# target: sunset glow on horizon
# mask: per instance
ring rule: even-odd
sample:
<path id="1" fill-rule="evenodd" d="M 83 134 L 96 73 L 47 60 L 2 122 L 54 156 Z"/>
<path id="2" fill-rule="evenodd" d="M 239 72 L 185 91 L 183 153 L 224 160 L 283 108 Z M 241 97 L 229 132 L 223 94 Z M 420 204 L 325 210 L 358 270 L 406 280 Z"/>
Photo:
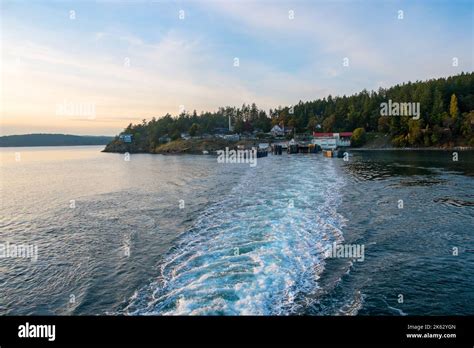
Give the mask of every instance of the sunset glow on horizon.
<path id="1" fill-rule="evenodd" d="M 403 82 L 450 76 L 473 70 L 472 32 L 466 32 L 466 28 L 472 27 L 472 4 L 468 1 L 434 2 L 429 12 L 419 4 L 400 1 L 378 3 L 349 1 L 332 3 L 324 1 L 324 7 L 305 1 L 272 3 L 251 1 L 228 3 L 220 1 L 187 1 L 178 3 L 142 2 L 24 2 L 1 1 L 2 91 L 0 135 L 35 133 L 61 133 L 91 135 L 115 135 L 129 124 L 167 114 L 178 115 L 183 108 L 188 112 L 214 111 L 223 106 L 237 106 L 254 102 L 261 108 L 268 109 L 323 97 L 357 93 L 363 89 L 374 90 Z M 455 57 L 459 63 L 456 67 L 451 63 Z M 399 19 L 399 10 L 403 10 L 403 19 Z"/>

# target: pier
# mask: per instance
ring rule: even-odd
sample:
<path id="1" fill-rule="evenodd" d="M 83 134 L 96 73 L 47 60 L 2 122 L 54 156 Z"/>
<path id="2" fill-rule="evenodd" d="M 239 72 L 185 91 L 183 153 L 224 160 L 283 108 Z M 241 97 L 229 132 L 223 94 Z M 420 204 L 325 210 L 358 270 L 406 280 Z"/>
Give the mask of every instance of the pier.
<path id="1" fill-rule="evenodd" d="M 343 158 L 346 151 L 343 148 L 331 146 L 332 147 L 322 147 L 318 144 L 310 142 L 304 141 L 296 141 L 292 140 L 286 144 L 280 143 L 282 142 L 272 144 L 270 145 L 271 153 L 274 155 L 282 155 L 286 147 L 286 152 L 289 154 L 314 154 L 322 152 L 323 156 L 328 157 Z"/>
<path id="2" fill-rule="evenodd" d="M 313 140 L 311 141 L 306 140 L 302 141 L 296 141 L 293 139 L 290 141 L 281 141 L 273 143 L 262 143 L 258 144 L 258 147 L 252 147 L 256 152 L 256 157 L 259 158 L 268 156 L 268 152 L 276 156 L 282 155 L 285 151 L 288 154 L 316 154 L 322 151 L 323 157 L 334 158 L 343 158 L 346 151 L 343 147 L 334 146 L 334 144 L 330 144 L 330 146 L 322 146 Z M 245 148 L 244 144 L 236 146 L 241 149 Z"/>

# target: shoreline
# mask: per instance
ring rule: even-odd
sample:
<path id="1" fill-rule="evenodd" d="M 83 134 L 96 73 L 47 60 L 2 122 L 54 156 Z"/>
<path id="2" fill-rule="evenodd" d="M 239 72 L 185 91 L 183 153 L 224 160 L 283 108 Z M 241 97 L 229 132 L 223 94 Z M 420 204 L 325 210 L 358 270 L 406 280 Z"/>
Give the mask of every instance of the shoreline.
<path id="1" fill-rule="evenodd" d="M 206 155 L 202 151 L 206 151 L 210 154 L 227 147 L 232 148 L 237 148 L 238 145 L 249 146 L 258 146 L 258 140 L 248 140 L 230 141 L 219 138 L 214 138 L 212 139 L 193 139 L 187 140 L 181 139 L 158 145 L 156 147 L 147 150 L 142 147 L 136 147 L 132 144 L 125 144 L 116 140 L 106 145 L 102 152 L 119 153 L 143 153 L 169 155 L 184 154 Z"/>
<path id="2" fill-rule="evenodd" d="M 245 147 L 252 146 L 258 147 L 258 142 L 263 142 L 271 144 L 277 142 L 265 139 L 251 139 L 241 140 L 236 142 L 228 141 L 221 139 L 204 139 L 184 140 L 180 139 L 156 146 L 153 150 L 145 150 L 141 148 L 115 141 L 106 145 L 102 152 L 113 153 L 146 153 L 151 154 L 174 155 L 188 154 L 199 155 L 207 155 L 214 154 L 217 150 L 221 150 L 227 147 L 232 148 L 236 148 L 240 145 Z M 353 152 L 388 151 L 418 152 L 423 151 L 442 151 L 446 152 L 459 151 L 474 151 L 474 147 L 466 146 L 439 147 L 373 147 L 369 145 L 365 147 L 354 147 L 341 148 L 339 149 Z M 208 152 L 207 154 L 202 151 Z"/>
<path id="3" fill-rule="evenodd" d="M 398 148 L 366 148 L 360 147 L 362 148 L 349 148 L 349 150 L 354 151 L 412 151 L 416 152 L 417 151 L 444 151 L 448 152 L 453 151 L 474 151 L 474 147 L 454 147 L 450 148 L 428 147 L 424 147 L 414 148 L 410 147 Z"/>
<path id="4" fill-rule="evenodd" d="M 458 148 L 454 147 L 455 148 L 346 148 L 347 151 L 354 152 L 422 152 L 426 151 L 441 152 L 451 152 L 455 151 L 466 152 L 474 152 L 474 148 L 470 147 L 462 147 Z M 205 154 L 201 152 L 189 151 L 178 151 L 174 152 L 130 152 L 130 154 L 140 154 L 161 155 L 165 156 L 182 155 L 201 155 L 205 156 L 216 155 L 215 151 L 209 151 L 209 153 Z M 117 153 L 122 154 L 127 153 L 127 151 L 123 152 L 121 151 L 105 151 L 105 149 L 100 152 L 107 153 Z"/>

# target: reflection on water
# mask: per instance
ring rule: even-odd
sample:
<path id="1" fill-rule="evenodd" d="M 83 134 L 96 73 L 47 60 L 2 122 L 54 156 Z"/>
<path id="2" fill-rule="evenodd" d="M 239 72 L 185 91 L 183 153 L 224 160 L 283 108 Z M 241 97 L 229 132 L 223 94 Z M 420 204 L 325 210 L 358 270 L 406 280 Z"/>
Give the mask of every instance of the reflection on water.
<path id="1" fill-rule="evenodd" d="M 255 168 L 243 165 L 219 165 L 213 156 L 170 156 L 135 154 L 126 162 L 121 154 L 100 153 L 101 146 L 66 148 L 14 148 L 0 150 L 1 201 L 0 242 L 31 243 L 38 246 L 38 262 L 13 258 L 0 258 L 0 314 L 291 314 L 334 315 L 473 314 L 474 254 L 466 251 L 474 249 L 472 234 L 474 223 L 474 157 L 472 152 L 459 152 L 459 162 L 452 162 L 452 152 L 435 151 L 421 152 L 384 151 L 353 152 L 348 162 L 319 155 L 294 155 L 270 156 L 260 160 Z M 334 241 L 365 246 L 364 262 L 325 257 L 324 249 Z M 404 296 L 404 303 L 397 302 L 400 294 Z M 454 246 L 460 253 L 453 257 Z"/>
<path id="2" fill-rule="evenodd" d="M 361 290 L 365 304 L 358 313 L 364 315 L 387 315 L 422 314 L 433 315 L 474 313 L 472 285 L 474 281 L 474 257 L 468 250 L 473 248 L 474 212 L 473 204 L 474 190 L 474 152 L 459 152 L 459 161 L 453 162 L 451 152 L 433 151 L 405 152 L 401 151 L 368 151 L 355 153 L 342 169 L 349 175 L 341 209 L 348 221 L 344 234 L 348 241 L 366 244 L 366 262 L 353 264 L 351 270 L 335 289 L 331 299 L 324 299 L 322 303 L 332 303 L 334 297 L 338 299 Z M 402 293 L 405 302 L 399 304 L 398 297 Z M 453 255 L 453 250 L 459 250 L 458 256 Z"/>
<path id="3" fill-rule="evenodd" d="M 444 197 L 442 198 L 438 198 L 433 201 L 439 203 L 447 204 L 458 207 L 463 207 L 474 206 L 474 201 L 469 201 L 457 199 L 453 199 L 448 197 Z"/>
<path id="4" fill-rule="evenodd" d="M 458 152 L 457 161 L 453 161 L 453 152 L 445 151 L 403 151 L 396 150 L 392 151 L 356 151 L 352 153 L 354 160 L 348 162 L 346 168 L 353 175 L 361 180 L 379 180 L 394 176 L 425 176 L 429 177 L 435 174 L 440 170 L 445 171 L 450 171 L 464 175 L 474 176 L 474 151 L 468 151 Z M 429 185 L 430 180 L 423 179 L 423 181 Z"/>

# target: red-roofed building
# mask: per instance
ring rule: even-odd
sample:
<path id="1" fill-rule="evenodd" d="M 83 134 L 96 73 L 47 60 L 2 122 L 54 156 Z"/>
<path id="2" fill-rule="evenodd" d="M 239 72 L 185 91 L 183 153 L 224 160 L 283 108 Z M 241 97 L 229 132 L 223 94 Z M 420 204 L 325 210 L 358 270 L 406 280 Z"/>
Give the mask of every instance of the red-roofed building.
<path id="1" fill-rule="evenodd" d="M 326 149 L 334 149 L 338 147 L 346 147 L 350 146 L 350 139 L 352 135 L 352 132 L 330 133 L 325 133 L 313 132 L 313 143 L 318 144 L 321 148 Z"/>

